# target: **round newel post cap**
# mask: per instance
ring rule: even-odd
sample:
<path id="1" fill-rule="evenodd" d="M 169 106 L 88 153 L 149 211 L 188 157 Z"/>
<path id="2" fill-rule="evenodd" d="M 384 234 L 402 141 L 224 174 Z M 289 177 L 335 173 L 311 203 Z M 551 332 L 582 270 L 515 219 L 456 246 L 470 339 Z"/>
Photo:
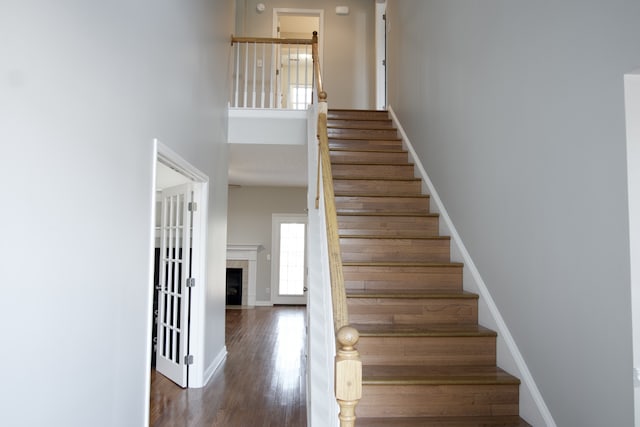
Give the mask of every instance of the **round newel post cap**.
<path id="1" fill-rule="evenodd" d="M 344 351 L 345 350 L 353 350 L 353 348 L 359 339 L 359 335 L 358 331 L 354 328 L 350 326 L 344 326 L 338 331 L 337 336 L 337 340 Z"/>
<path id="2" fill-rule="evenodd" d="M 318 97 L 320 101 L 326 101 L 327 97 L 327 93 L 325 91 L 321 91 L 320 93 L 319 91 Z"/>

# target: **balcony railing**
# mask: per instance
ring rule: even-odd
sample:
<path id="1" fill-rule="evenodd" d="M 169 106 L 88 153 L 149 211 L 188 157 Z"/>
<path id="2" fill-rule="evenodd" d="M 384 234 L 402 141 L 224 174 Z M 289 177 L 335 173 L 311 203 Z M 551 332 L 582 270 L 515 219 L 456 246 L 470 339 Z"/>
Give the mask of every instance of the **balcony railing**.
<path id="1" fill-rule="evenodd" d="M 234 47 L 233 58 L 234 65 L 232 91 L 230 102 L 232 108 L 307 109 L 312 102 L 314 82 L 312 47 L 313 39 L 286 39 L 239 37 L 232 37 L 231 42 Z"/>

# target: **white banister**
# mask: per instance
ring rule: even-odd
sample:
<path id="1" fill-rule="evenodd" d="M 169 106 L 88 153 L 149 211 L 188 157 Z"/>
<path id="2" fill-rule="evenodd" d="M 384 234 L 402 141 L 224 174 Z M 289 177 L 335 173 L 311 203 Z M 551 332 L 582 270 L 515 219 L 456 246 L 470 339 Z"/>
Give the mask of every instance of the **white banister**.
<path id="1" fill-rule="evenodd" d="M 309 77 L 313 72 L 310 56 L 312 39 L 280 39 L 232 37 L 232 44 L 236 45 L 234 52 L 232 86 L 234 91 L 231 97 L 230 104 L 233 108 L 307 109 L 312 100 L 311 94 L 312 86 L 309 81 Z"/>

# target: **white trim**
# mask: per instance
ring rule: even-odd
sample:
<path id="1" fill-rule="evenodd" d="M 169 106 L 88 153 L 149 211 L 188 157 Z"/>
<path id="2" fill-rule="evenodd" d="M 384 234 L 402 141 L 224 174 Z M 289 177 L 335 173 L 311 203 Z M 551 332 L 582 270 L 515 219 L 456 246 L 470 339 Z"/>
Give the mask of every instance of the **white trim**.
<path id="1" fill-rule="evenodd" d="M 157 193 L 155 189 L 157 170 L 158 148 L 158 142 L 155 138 L 152 142 L 153 147 L 152 150 L 151 167 L 153 179 L 151 197 L 150 201 L 151 205 L 151 214 L 149 222 L 150 231 L 148 269 L 148 274 L 146 314 L 147 324 L 145 334 L 145 349 L 147 360 L 150 361 L 153 350 L 152 342 L 153 330 L 155 326 L 153 320 L 153 302 L 155 290 L 154 276 L 155 262 L 155 249 L 156 203 Z M 144 402 L 149 402 L 151 394 L 151 372 L 150 364 L 145 366 L 144 380 L 145 382 L 145 391 Z M 150 417 L 150 406 L 145 403 L 143 426 L 149 425 Z"/>
<path id="2" fill-rule="evenodd" d="M 273 305 L 273 303 L 269 301 L 256 301 L 255 304 L 255 306 L 270 307 L 274 306 Z"/>
<path id="3" fill-rule="evenodd" d="M 280 225 L 284 223 L 305 223 L 305 264 L 307 264 L 306 255 L 306 247 L 308 243 L 308 214 L 292 214 L 272 213 L 272 244 L 271 253 L 272 257 L 271 264 L 271 278 L 270 287 L 271 303 L 276 304 L 307 304 L 307 292 L 304 292 L 302 296 L 280 296 L 278 292 L 279 282 Z M 304 287 L 307 288 L 307 278 L 305 277 Z"/>
<path id="4" fill-rule="evenodd" d="M 376 71 L 376 109 L 384 110 L 386 107 L 386 66 L 382 64 L 386 59 L 386 22 L 384 18 L 387 5 L 386 0 L 381 1 L 376 1 L 375 6 L 375 59 L 376 63 L 375 67 Z"/>
<path id="5" fill-rule="evenodd" d="M 274 38 L 278 37 L 278 33 L 277 29 L 278 25 L 278 15 L 292 15 L 313 16 L 317 16 L 319 19 L 318 44 L 318 51 L 321 69 L 324 69 L 323 63 L 324 29 L 324 9 L 315 9 L 293 8 L 273 8 L 273 22 L 272 33 Z M 311 38 L 311 33 L 308 37 Z"/>
<path id="6" fill-rule="evenodd" d="M 485 304 L 498 333 L 498 362 L 500 366 L 507 365 L 513 366 L 518 372 L 516 373 L 525 389 L 520 391 L 520 400 L 521 416 L 534 425 L 544 425 L 548 427 L 556 427 L 555 422 L 517 346 L 488 289 L 447 212 L 437 192 L 390 104 L 388 110 L 394 123 L 398 130 L 411 159 L 415 165 L 418 174 L 422 178 L 426 193 L 430 195 L 432 210 L 440 214 L 440 229 L 441 233 L 450 235 L 452 244 L 452 258 L 464 262 L 464 286 L 480 294 L 480 303 Z M 502 340 L 508 352 L 500 351 Z"/>
<path id="7" fill-rule="evenodd" d="M 222 364 L 225 360 L 227 355 L 227 349 L 225 345 L 204 372 L 204 379 L 202 387 L 206 386 L 217 370 Z"/>
<path id="8" fill-rule="evenodd" d="M 247 306 L 255 306 L 256 304 L 257 261 L 257 253 L 264 248 L 262 245 L 256 244 L 252 245 L 227 245 L 227 260 L 244 261 L 248 261 L 248 281 L 247 285 L 248 289 L 247 296 Z"/>
<path id="9" fill-rule="evenodd" d="M 198 205 L 198 209 L 194 212 L 193 225 L 194 232 L 193 237 L 192 277 L 196 279 L 196 286 L 192 289 L 191 300 L 191 319 L 189 333 L 189 351 L 194 357 L 194 362 L 189 368 L 188 380 L 189 388 L 199 388 L 204 386 L 205 327 L 207 270 L 206 272 L 207 244 L 209 177 L 174 151 L 156 139 L 154 139 L 155 154 L 154 161 L 158 161 L 170 167 L 193 181 L 194 195 L 194 200 Z M 152 221 L 152 226 L 155 226 L 155 211 Z M 151 293 L 151 303 L 153 300 L 153 293 Z M 155 167 L 154 169 L 154 183 L 155 181 Z M 155 198 L 155 187 L 153 194 Z"/>
<path id="10" fill-rule="evenodd" d="M 631 307 L 632 313 L 632 330 L 634 402 L 634 411 L 635 425 L 640 427 L 640 256 L 640 125 L 640 69 L 624 76 L 626 124 L 626 142 L 629 224 L 630 266 Z"/>

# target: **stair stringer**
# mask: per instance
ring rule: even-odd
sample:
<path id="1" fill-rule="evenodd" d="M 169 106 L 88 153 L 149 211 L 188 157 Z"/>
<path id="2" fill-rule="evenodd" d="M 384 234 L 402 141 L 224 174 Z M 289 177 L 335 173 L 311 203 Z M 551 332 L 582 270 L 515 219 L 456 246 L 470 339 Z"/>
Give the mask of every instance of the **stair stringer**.
<path id="1" fill-rule="evenodd" d="M 479 294 L 478 309 L 478 319 L 479 323 L 498 332 L 497 343 L 497 363 L 500 368 L 521 379 L 520 398 L 519 408 L 521 417 L 534 426 L 556 427 L 556 424 L 518 347 L 488 289 L 447 212 L 434 186 L 415 151 L 408 137 L 390 104 L 388 112 L 403 142 L 404 148 L 408 151 L 410 161 L 414 163 L 416 176 L 422 179 L 423 194 L 429 194 L 431 202 L 430 211 L 440 215 L 439 230 L 441 235 L 451 236 L 451 260 L 464 263 L 463 278 L 463 285 L 465 290 Z"/>

